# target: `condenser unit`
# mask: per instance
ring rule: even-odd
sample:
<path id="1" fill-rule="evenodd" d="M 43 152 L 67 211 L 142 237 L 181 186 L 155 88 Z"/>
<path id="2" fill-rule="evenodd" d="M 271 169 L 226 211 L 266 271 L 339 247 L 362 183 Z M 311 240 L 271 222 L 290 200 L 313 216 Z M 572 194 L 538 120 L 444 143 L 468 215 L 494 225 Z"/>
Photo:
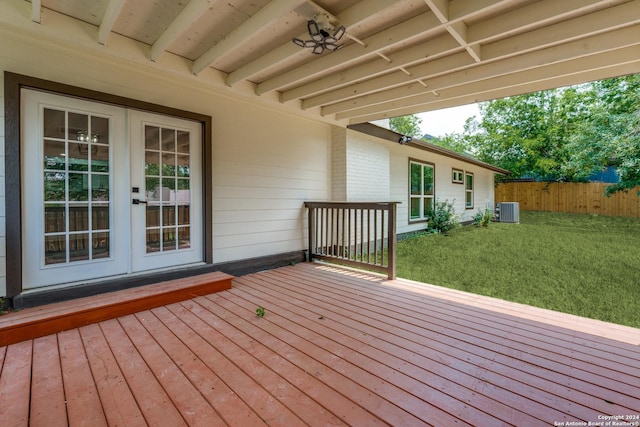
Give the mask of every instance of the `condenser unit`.
<path id="1" fill-rule="evenodd" d="M 519 202 L 502 202 L 497 204 L 496 213 L 496 217 L 497 221 L 501 222 L 512 223 L 519 223 Z"/>

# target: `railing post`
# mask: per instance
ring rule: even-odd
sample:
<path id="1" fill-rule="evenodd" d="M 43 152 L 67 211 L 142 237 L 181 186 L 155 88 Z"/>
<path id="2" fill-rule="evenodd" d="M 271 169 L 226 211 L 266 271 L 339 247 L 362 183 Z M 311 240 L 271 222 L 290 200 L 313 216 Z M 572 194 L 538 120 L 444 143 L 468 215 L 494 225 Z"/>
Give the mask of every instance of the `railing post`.
<path id="1" fill-rule="evenodd" d="M 392 202 L 389 206 L 388 231 L 388 280 L 396 280 L 396 218 L 397 204 Z"/>
<path id="2" fill-rule="evenodd" d="M 306 204 L 308 209 L 308 248 L 307 261 L 311 262 L 313 258 L 313 254 L 315 246 L 315 232 L 316 228 L 315 217 L 315 208 L 310 204 Z"/>

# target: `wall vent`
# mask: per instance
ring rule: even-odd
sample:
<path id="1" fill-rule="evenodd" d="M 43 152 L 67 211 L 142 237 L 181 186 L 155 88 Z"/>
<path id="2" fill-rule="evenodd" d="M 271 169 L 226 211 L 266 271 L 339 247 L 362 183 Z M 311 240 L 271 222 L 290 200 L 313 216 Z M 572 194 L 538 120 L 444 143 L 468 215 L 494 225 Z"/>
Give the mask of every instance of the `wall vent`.
<path id="1" fill-rule="evenodd" d="M 497 203 L 496 214 L 497 221 L 501 222 L 512 223 L 519 223 L 519 202 L 500 202 L 502 203 Z"/>

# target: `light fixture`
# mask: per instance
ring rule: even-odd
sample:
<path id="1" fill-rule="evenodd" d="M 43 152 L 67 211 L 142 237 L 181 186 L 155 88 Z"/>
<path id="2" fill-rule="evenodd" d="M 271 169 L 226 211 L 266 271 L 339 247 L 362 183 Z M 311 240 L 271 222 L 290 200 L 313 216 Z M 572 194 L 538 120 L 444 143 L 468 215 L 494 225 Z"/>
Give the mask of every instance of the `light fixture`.
<path id="1" fill-rule="evenodd" d="M 88 132 L 83 131 L 79 131 L 76 133 L 77 141 L 81 142 L 92 143 L 98 143 L 99 141 L 99 134 L 93 134 L 89 135 Z"/>
<path id="2" fill-rule="evenodd" d="M 403 135 L 399 138 L 398 142 L 403 145 L 412 142 L 413 136 Z"/>
<path id="3" fill-rule="evenodd" d="M 77 141 L 82 142 L 88 142 L 89 140 L 88 134 L 84 131 L 79 131 L 76 133 L 77 139 Z"/>
<path id="4" fill-rule="evenodd" d="M 311 40 L 302 40 L 294 37 L 292 40 L 298 46 L 312 49 L 312 53 L 319 55 L 323 53 L 325 49 L 331 51 L 336 51 L 344 46 L 338 43 L 345 34 L 346 30 L 344 26 L 336 28 L 329 22 L 329 17 L 322 15 L 316 15 L 313 20 L 307 21 L 307 29 Z"/>

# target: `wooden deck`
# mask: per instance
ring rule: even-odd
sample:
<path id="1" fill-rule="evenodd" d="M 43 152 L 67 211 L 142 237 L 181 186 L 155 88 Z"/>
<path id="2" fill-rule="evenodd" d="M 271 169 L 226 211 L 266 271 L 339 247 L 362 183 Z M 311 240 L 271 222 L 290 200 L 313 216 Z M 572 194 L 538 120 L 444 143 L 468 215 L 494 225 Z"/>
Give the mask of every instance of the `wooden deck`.
<path id="1" fill-rule="evenodd" d="M 434 426 L 552 426 L 570 422 L 605 422 L 603 416 L 637 416 L 640 412 L 640 330 L 608 324 L 402 280 L 389 281 L 375 276 L 317 264 L 303 264 L 236 278 L 231 289 L 25 341 L 0 348 L 0 423 L 4 426 L 102 426 L 138 426 L 227 425 L 244 426 L 353 425 Z M 255 316 L 257 306 L 265 307 L 265 318 Z"/>

